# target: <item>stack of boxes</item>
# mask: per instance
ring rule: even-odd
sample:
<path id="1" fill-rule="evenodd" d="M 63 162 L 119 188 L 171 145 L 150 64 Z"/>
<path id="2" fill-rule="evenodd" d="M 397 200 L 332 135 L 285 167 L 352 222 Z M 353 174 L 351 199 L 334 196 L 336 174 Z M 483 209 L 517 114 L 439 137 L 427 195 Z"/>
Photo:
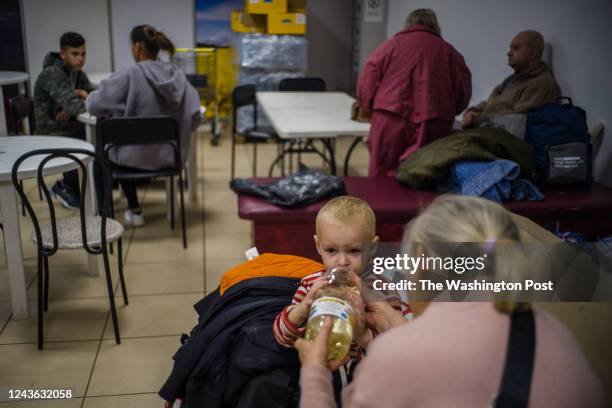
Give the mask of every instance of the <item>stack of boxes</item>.
<path id="1" fill-rule="evenodd" d="M 244 11 L 236 11 L 232 12 L 231 21 L 231 27 L 234 32 L 243 33 L 280 34 L 303 35 L 306 33 L 306 0 L 245 0 L 245 7 Z"/>
<path id="2" fill-rule="evenodd" d="M 245 0 L 245 11 L 233 11 L 231 19 L 232 30 L 240 34 L 235 39 L 233 46 L 235 56 L 234 61 L 238 68 L 238 84 L 255 84 L 257 91 L 270 91 L 277 90 L 279 82 L 286 78 L 305 77 L 307 67 L 307 43 L 304 35 L 306 31 L 306 0 Z M 238 110 L 237 127 L 239 131 L 252 126 L 252 111 L 249 106 Z M 269 126 L 263 113 L 258 112 L 258 126 Z"/>

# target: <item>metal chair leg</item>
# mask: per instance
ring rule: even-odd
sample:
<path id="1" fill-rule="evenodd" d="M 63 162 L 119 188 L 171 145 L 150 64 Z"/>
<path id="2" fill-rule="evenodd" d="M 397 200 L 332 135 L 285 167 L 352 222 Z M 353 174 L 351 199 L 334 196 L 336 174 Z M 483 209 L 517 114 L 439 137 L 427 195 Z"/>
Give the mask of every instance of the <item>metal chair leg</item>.
<path id="1" fill-rule="evenodd" d="M 118 271 L 121 287 L 125 305 L 129 304 L 127 292 L 124 278 L 123 269 L 123 259 L 122 244 L 122 240 L 120 237 L 117 242 L 118 258 Z"/>
<path id="2" fill-rule="evenodd" d="M 38 349 L 41 350 L 43 349 L 43 319 L 44 315 L 43 310 L 44 297 L 43 290 L 44 281 L 43 272 L 43 256 L 39 251 L 38 255 L 37 270 L 38 301 L 37 302 L 37 337 Z"/>
<path id="3" fill-rule="evenodd" d="M 186 226 L 186 218 L 184 202 L 184 192 L 182 180 L 182 176 L 180 174 L 179 176 L 179 181 L 180 179 L 179 187 L 180 199 L 181 221 L 182 227 L 183 249 L 187 249 Z"/>
<path id="4" fill-rule="evenodd" d="M 49 286 L 49 271 L 48 258 L 47 256 L 43 256 L 43 260 L 44 262 L 43 266 L 44 282 L 44 299 L 43 308 L 45 312 L 48 311 Z"/>
<path id="5" fill-rule="evenodd" d="M 350 146 L 347 152 L 344 165 L 344 176 L 348 176 L 349 164 L 350 159 L 352 154 L 354 150 L 357 146 L 362 140 L 362 138 L 355 138 L 355 139 Z"/>
<path id="6" fill-rule="evenodd" d="M 111 310 L 111 314 L 115 336 L 116 344 L 121 344 L 117 314 L 116 310 L 113 290 L 112 279 L 110 271 L 108 252 L 105 244 L 102 252 L 103 258 L 106 277 L 109 300 Z"/>
<path id="7" fill-rule="evenodd" d="M 257 169 L 257 142 L 254 142 L 253 145 L 253 177 L 256 177 Z"/>
<path id="8" fill-rule="evenodd" d="M 175 202 L 174 195 L 174 177 L 170 175 L 170 200 L 171 220 L 171 229 L 174 230 L 175 226 L 175 213 L 174 206 Z"/>
<path id="9" fill-rule="evenodd" d="M 24 203 L 23 202 L 23 201 L 21 202 L 22 216 L 26 216 L 26 212 Z M 20 184 L 22 191 L 23 189 L 23 180 L 20 180 Z"/>
<path id="10" fill-rule="evenodd" d="M 235 149 L 236 145 L 235 140 L 235 132 L 232 132 L 231 149 L 231 180 L 234 180 L 235 176 Z"/>

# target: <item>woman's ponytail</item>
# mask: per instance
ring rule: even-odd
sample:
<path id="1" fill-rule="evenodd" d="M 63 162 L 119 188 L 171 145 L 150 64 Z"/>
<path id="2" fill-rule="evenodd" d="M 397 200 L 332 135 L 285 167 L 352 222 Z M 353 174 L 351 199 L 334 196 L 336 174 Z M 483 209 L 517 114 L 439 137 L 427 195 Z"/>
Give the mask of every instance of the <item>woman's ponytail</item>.
<path id="1" fill-rule="evenodd" d="M 131 32 L 131 40 L 133 44 L 138 43 L 142 43 L 148 55 L 152 58 L 156 58 L 160 50 L 163 50 L 167 52 L 172 56 L 175 54 L 175 49 L 174 45 L 164 33 L 155 29 L 154 27 L 144 24 L 146 25 L 139 25 L 134 27 Z"/>
<path id="2" fill-rule="evenodd" d="M 175 53 L 175 47 L 174 45 L 168 37 L 163 32 L 159 31 L 155 31 L 155 34 L 154 39 L 157 44 L 159 49 L 168 52 L 172 57 Z"/>

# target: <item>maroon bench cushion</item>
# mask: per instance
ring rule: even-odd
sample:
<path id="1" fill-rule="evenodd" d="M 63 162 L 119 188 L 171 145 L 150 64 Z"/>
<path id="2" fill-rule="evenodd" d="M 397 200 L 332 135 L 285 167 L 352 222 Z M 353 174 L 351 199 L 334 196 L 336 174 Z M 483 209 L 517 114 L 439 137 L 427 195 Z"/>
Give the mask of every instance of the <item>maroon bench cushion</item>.
<path id="1" fill-rule="evenodd" d="M 529 201 L 507 202 L 503 206 L 516 213 L 527 217 L 542 225 L 546 225 L 559 220 L 562 230 L 581 232 L 590 235 L 603 235 L 612 233 L 612 189 L 594 183 L 591 189 L 544 189 L 545 200 L 536 202 Z M 262 199 L 252 196 L 238 195 L 239 218 L 254 221 L 254 242 L 261 251 L 272 251 L 306 256 L 315 254 L 312 239 L 316 214 L 325 202 L 322 202 L 298 209 L 288 209 L 269 204 Z M 431 191 L 416 191 L 401 185 L 391 178 L 344 177 L 347 194 L 361 198 L 369 203 L 377 217 L 377 232 L 382 241 L 400 241 L 404 224 L 413 218 L 440 193 Z M 260 178 L 254 180 L 259 183 L 266 183 L 276 179 Z"/>

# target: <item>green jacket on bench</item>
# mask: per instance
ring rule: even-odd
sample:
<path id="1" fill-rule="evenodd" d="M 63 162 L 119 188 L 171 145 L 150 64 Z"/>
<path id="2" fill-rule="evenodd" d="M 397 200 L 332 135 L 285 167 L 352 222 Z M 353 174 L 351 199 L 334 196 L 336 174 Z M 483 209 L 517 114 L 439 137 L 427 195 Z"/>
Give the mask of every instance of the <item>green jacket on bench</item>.
<path id="1" fill-rule="evenodd" d="M 519 164 L 521 168 L 521 176 L 533 180 L 535 175 L 535 165 L 533 148 L 530 144 L 519 139 L 503 129 L 483 127 L 465 130 L 437 140 L 421 148 L 401 162 L 396 177 L 400 183 L 416 189 L 430 189 L 448 176 L 451 166 L 456 162 L 461 160 L 478 161 L 491 161 L 499 159 L 506 159 L 511 160 Z"/>

